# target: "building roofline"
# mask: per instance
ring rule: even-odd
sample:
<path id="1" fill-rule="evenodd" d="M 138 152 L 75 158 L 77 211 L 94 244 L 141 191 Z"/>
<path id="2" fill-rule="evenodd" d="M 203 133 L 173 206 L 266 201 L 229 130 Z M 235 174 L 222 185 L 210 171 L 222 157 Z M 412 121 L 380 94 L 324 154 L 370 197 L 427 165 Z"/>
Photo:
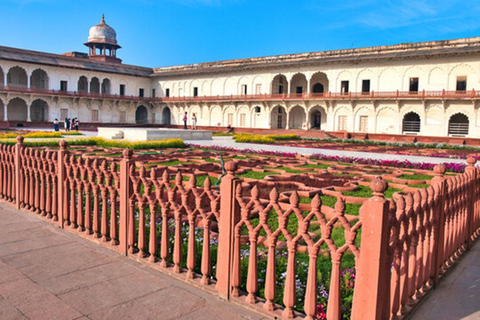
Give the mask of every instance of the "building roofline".
<path id="1" fill-rule="evenodd" d="M 154 72 L 152 68 L 123 64 L 119 64 L 100 61 L 84 58 L 74 57 L 57 54 L 43 52 L 23 49 L 3 46 L 0 46 L 0 59 L 43 65 L 46 65 L 56 67 L 62 67 L 87 70 L 121 74 L 135 76 L 149 77 Z"/>
<path id="2" fill-rule="evenodd" d="M 271 67 L 286 66 L 310 63 L 352 62 L 359 60 L 376 60 L 392 58 L 406 58 L 412 56 L 421 56 L 444 55 L 463 53 L 480 52 L 480 37 L 472 37 L 449 40 L 433 41 L 410 43 L 405 43 L 393 45 L 368 47 L 349 49 L 333 50 L 313 52 L 293 54 L 287 54 L 261 57 L 229 60 L 155 68 L 152 76 L 180 74 L 205 73 L 258 67 Z"/>

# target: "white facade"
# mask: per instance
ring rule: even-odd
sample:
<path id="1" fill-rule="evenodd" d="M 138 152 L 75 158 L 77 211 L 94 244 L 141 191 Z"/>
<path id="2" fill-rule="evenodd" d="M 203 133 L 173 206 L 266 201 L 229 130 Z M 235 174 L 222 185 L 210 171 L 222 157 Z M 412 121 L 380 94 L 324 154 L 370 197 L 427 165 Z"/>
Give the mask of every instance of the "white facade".
<path id="1" fill-rule="evenodd" d="M 196 114 L 198 126 L 225 127 L 305 129 L 374 133 L 480 137 L 480 113 L 477 101 L 480 97 L 480 37 L 456 40 L 278 56 L 152 69 L 101 61 L 92 61 L 86 56 L 77 57 L 35 52 L 11 48 L 0 47 L 0 92 L 0 119 L 11 122 L 52 121 L 56 118 L 77 117 L 84 123 L 127 123 L 183 125 L 182 117 L 187 111 L 190 125 L 192 115 Z"/>

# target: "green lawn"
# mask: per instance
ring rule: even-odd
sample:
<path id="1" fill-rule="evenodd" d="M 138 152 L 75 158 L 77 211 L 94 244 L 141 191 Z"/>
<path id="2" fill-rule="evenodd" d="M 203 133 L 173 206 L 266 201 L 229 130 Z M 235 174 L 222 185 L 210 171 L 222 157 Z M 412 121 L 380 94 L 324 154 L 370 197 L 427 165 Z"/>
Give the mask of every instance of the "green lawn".
<path id="1" fill-rule="evenodd" d="M 267 169 L 273 169 L 282 170 L 289 173 L 308 173 L 312 171 L 299 170 L 296 170 L 289 167 L 264 167 Z"/>
<path id="2" fill-rule="evenodd" d="M 264 179 L 266 176 L 271 175 L 278 175 L 281 173 L 273 172 L 262 172 L 252 171 L 248 171 L 244 173 L 237 176 L 240 178 L 261 179 Z"/>
<path id="3" fill-rule="evenodd" d="M 349 196 L 367 198 L 373 197 L 373 193 L 371 189 L 365 186 L 360 185 L 358 186 L 358 190 L 352 191 L 343 192 L 344 195 Z M 386 198 L 392 198 L 393 194 L 393 193 L 401 191 L 400 189 L 394 188 L 389 186 L 389 188 L 385 191 L 384 196 Z"/>
<path id="4" fill-rule="evenodd" d="M 298 168 L 309 168 L 322 169 L 326 169 L 332 166 L 329 164 L 304 164 L 306 165 L 298 166 Z"/>
<path id="5" fill-rule="evenodd" d="M 402 179 L 413 180 L 430 180 L 435 176 L 422 174 L 417 174 L 411 175 L 404 174 L 398 177 L 398 178 Z"/>
<path id="6" fill-rule="evenodd" d="M 358 216 L 359 214 L 359 210 L 362 205 L 363 204 L 357 204 L 345 203 L 345 214 L 353 215 Z M 334 208 L 336 201 L 337 203 L 337 198 L 332 196 L 325 196 L 325 195 L 320 197 L 322 202 L 322 205 L 329 207 Z M 311 198 L 301 197 L 300 199 L 300 203 L 307 203 L 307 204 L 311 203 L 312 199 Z"/>

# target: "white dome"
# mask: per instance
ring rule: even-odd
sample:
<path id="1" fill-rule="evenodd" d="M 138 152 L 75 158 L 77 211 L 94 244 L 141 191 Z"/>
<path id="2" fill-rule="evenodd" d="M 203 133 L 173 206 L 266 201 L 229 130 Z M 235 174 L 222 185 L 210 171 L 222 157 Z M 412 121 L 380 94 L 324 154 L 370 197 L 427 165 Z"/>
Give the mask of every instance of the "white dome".
<path id="1" fill-rule="evenodd" d="M 89 33 L 88 42 L 97 42 L 104 43 L 117 44 L 116 35 L 116 34 L 115 30 L 106 24 L 104 19 L 104 15 L 102 15 L 102 19 L 100 23 L 98 25 L 91 27 Z"/>

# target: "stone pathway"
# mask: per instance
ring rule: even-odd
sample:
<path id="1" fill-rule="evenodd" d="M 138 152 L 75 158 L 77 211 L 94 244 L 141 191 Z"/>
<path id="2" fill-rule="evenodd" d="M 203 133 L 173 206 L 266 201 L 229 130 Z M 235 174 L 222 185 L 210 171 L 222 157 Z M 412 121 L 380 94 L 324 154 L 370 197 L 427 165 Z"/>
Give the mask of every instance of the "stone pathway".
<path id="1" fill-rule="evenodd" d="M 25 319 L 51 320 L 74 319 L 98 319 L 107 320 L 130 319 L 134 320 L 145 319 L 263 319 L 261 315 L 220 299 L 210 294 L 161 273 L 101 246 L 63 230 L 40 218 L 16 209 L 6 204 L 0 204 L 0 320 Z"/>
<path id="2" fill-rule="evenodd" d="M 461 319 L 476 320 L 480 319 L 480 241 L 476 241 L 474 245 L 446 276 L 441 279 L 436 289 L 431 292 L 424 302 L 420 305 L 416 311 L 410 318 L 412 320 L 422 320 L 426 319 L 445 320 Z"/>
<path id="3" fill-rule="evenodd" d="M 184 143 L 205 146 L 212 146 L 229 147 L 239 149 L 249 149 L 259 151 L 271 151 L 293 153 L 297 153 L 305 155 L 317 154 L 321 154 L 329 156 L 338 156 L 366 158 L 384 160 L 396 160 L 403 161 L 407 160 L 411 162 L 422 163 L 422 162 L 433 163 L 442 163 L 446 162 L 453 163 L 466 163 L 466 160 L 462 159 L 436 158 L 421 156 L 399 155 L 369 152 L 347 151 L 338 149 L 334 150 L 330 149 L 296 147 L 285 146 L 246 143 L 236 143 L 232 137 L 213 137 L 213 140 L 196 140 L 186 141 Z"/>

